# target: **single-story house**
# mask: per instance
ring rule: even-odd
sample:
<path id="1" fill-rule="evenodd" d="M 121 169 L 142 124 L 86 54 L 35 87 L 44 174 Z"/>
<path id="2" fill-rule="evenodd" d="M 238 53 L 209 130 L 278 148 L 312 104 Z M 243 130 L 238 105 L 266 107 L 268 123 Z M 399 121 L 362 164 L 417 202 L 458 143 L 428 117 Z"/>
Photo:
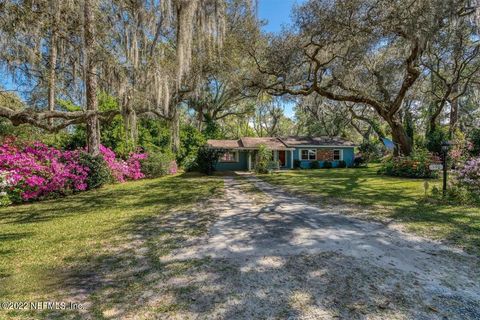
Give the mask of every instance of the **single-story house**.
<path id="1" fill-rule="evenodd" d="M 249 171 L 254 169 L 255 161 L 259 147 L 263 145 L 272 151 L 272 160 L 279 162 L 282 169 L 293 169 L 295 160 L 299 160 L 298 164 L 303 168 L 310 168 L 311 162 L 318 160 L 321 168 L 324 161 L 330 161 L 333 167 L 337 167 L 340 161 L 344 161 L 348 167 L 353 165 L 355 154 L 354 152 L 355 144 L 349 141 L 339 138 L 325 137 L 288 137 L 284 138 L 268 137 L 245 137 L 237 140 L 207 140 L 207 147 L 213 149 L 218 149 L 224 151 L 216 166 L 216 170 L 221 171 L 247 170 Z"/>

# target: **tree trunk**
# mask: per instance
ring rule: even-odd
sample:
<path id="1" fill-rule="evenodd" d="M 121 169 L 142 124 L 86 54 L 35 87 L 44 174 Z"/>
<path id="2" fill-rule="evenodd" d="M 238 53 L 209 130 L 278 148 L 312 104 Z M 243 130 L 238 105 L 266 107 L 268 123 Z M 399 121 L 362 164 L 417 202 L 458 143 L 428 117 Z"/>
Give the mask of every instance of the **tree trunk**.
<path id="1" fill-rule="evenodd" d="M 55 111 L 56 83 L 56 72 L 57 50 L 58 26 L 60 10 L 57 5 L 57 1 L 52 1 L 52 10 L 54 11 L 54 15 L 51 27 L 50 47 L 49 66 L 48 89 L 48 111 Z M 49 125 L 53 125 L 53 118 L 48 120 Z"/>
<path id="2" fill-rule="evenodd" d="M 84 0 L 84 46 L 86 70 L 85 78 L 86 86 L 86 109 L 90 111 L 98 111 L 98 103 L 96 94 L 97 92 L 96 63 L 93 58 L 95 50 L 94 45 L 95 36 L 94 15 L 91 0 Z M 87 149 L 90 154 L 95 155 L 99 155 L 100 137 L 100 130 L 98 116 L 99 115 L 95 114 L 87 118 Z"/>
<path id="3" fill-rule="evenodd" d="M 171 141 L 171 148 L 174 154 L 178 153 L 178 152 L 180 148 L 180 119 L 178 110 L 174 107 L 173 114 L 173 116 L 170 124 L 171 126 L 171 134 L 172 132 Z"/>
<path id="4" fill-rule="evenodd" d="M 131 102 L 127 100 L 125 104 L 122 108 L 122 115 L 125 129 L 127 144 L 133 150 L 137 146 L 138 136 L 137 116 L 135 110 L 131 107 L 130 103 Z"/>
<path id="5" fill-rule="evenodd" d="M 202 131 L 203 127 L 204 118 L 203 107 L 200 105 L 198 105 L 197 114 L 197 127 L 200 132 Z"/>
<path id="6" fill-rule="evenodd" d="M 412 140 L 408 136 L 402 124 L 395 121 L 388 121 L 391 128 L 393 141 L 396 145 L 395 150 L 395 155 L 397 156 L 400 154 L 407 156 L 411 154 L 413 147 Z"/>
<path id="7" fill-rule="evenodd" d="M 452 94 L 453 98 L 450 101 L 450 105 L 451 109 L 450 114 L 450 118 L 449 135 L 452 139 L 457 125 L 458 119 L 459 104 L 458 103 L 458 84 L 454 84 L 452 88 Z"/>

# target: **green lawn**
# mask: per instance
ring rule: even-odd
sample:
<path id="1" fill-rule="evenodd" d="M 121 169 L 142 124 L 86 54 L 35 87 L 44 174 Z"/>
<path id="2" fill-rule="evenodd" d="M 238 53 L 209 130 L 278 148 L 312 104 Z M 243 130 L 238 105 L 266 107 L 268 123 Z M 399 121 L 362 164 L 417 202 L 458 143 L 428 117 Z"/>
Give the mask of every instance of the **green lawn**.
<path id="1" fill-rule="evenodd" d="M 271 183 L 284 187 L 288 190 L 305 196 L 308 200 L 327 205 L 347 205 L 351 208 L 350 213 L 355 214 L 367 213 L 368 216 L 382 220 L 391 220 L 402 223 L 409 230 L 435 239 L 446 240 L 476 254 L 480 254 L 480 208 L 446 205 L 425 201 L 424 180 L 418 179 L 409 179 L 383 176 L 377 174 L 378 166 L 373 166 L 369 168 L 355 169 L 303 170 L 287 171 L 270 175 L 262 175 L 261 178 Z M 441 187 L 441 180 L 429 180 L 430 188 L 434 185 Z"/>
<path id="2" fill-rule="evenodd" d="M 213 214 L 200 210 L 202 202 L 208 198 L 215 198 L 223 188 L 223 180 L 219 177 L 209 177 L 187 174 L 109 186 L 98 190 L 86 192 L 60 199 L 4 208 L 0 210 L 0 301 L 50 301 L 79 302 L 88 297 L 92 304 L 89 308 L 89 314 L 101 319 L 106 314 L 122 311 L 121 315 L 126 315 L 130 312 L 152 312 L 160 310 L 173 310 L 179 307 L 177 302 L 161 302 L 155 305 L 156 310 L 145 310 L 141 295 L 152 288 L 152 284 L 193 266 L 199 261 L 191 261 L 168 265 L 160 263 L 158 259 L 180 245 L 189 238 L 205 233 L 209 222 L 213 219 Z M 77 312 L 36 311 L 0 311 L 0 318 L 38 318 L 53 317 L 76 318 Z M 108 311 L 111 306 L 115 311 Z"/>

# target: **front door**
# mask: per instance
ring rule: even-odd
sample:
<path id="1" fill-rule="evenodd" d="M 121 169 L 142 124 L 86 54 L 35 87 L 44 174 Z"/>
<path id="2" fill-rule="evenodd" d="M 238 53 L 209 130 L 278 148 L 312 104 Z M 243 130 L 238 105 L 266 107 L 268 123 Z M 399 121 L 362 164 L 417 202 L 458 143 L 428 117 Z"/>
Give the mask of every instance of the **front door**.
<path id="1" fill-rule="evenodd" d="M 284 151 L 278 151 L 278 155 L 280 163 L 280 166 L 283 167 L 286 165 L 286 151 L 282 150 Z"/>

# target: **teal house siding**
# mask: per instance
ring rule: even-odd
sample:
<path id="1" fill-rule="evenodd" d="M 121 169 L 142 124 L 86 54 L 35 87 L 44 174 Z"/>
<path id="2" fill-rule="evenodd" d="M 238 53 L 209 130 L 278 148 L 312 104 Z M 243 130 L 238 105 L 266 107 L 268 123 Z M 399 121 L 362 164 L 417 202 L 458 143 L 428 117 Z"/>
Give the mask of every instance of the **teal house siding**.
<path id="1" fill-rule="evenodd" d="M 238 171 L 247 170 L 248 168 L 248 153 L 245 151 L 239 151 L 239 161 L 237 162 L 219 162 L 215 165 L 215 169 L 218 171 Z"/>
<path id="2" fill-rule="evenodd" d="M 300 160 L 300 150 L 303 149 L 316 149 L 314 150 L 322 149 L 339 150 L 343 150 L 343 159 L 346 163 L 348 167 L 352 167 L 354 162 L 355 155 L 354 151 L 354 147 L 299 147 L 294 150 L 294 159 Z M 309 169 L 311 164 L 314 160 L 311 161 L 307 160 L 301 160 L 300 164 L 300 168 Z M 338 166 L 339 161 L 331 161 L 334 168 Z M 324 161 L 319 161 L 322 168 Z"/>
<path id="3" fill-rule="evenodd" d="M 288 169 L 293 167 L 292 162 L 292 160 L 291 153 L 295 151 L 286 151 L 286 163 L 285 168 L 287 168 Z"/>
<path id="4" fill-rule="evenodd" d="M 355 154 L 354 149 L 353 147 L 349 148 L 342 148 L 343 150 L 343 159 L 347 164 L 348 167 L 352 167 L 354 163 L 355 158 Z"/>

